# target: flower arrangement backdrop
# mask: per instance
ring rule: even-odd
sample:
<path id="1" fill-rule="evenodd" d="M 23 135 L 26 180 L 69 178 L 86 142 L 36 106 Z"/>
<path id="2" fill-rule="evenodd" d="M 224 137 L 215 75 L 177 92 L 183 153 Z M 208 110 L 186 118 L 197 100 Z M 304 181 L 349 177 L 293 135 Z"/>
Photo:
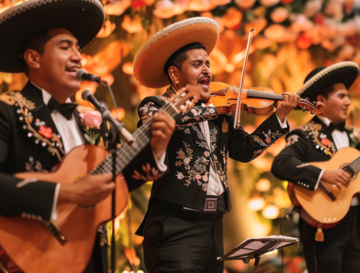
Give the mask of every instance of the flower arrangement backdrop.
<path id="1" fill-rule="evenodd" d="M 132 61 L 138 49 L 148 38 L 159 30 L 172 23 L 189 17 L 200 16 L 213 18 L 219 24 L 221 33 L 218 45 L 210 56 L 213 79 L 233 85 L 239 85 L 249 29 L 255 27 L 255 34 L 251 49 L 244 80 L 244 87 L 248 88 L 257 86 L 270 87 L 275 93 L 296 92 L 301 86 L 306 75 L 316 66 L 327 66 L 340 61 L 350 60 L 360 64 L 359 36 L 360 32 L 360 0 L 102 0 L 106 14 L 106 22 L 94 41 L 82 53 L 82 65 L 89 72 L 100 76 L 109 81 L 115 94 L 119 108 L 115 109 L 106 88 L 93 83 L 84 82 L 80 91 L 74 97 L 80 104 L 88 105 L 81 98 L 81 92 L 86 89 L 91 90 L 99 100 L 105 101 L 129 131 L 135 131 L 138 118 L 136 110 L 141 100 L 146 96 L 163 94 L 164 89 L 149 89 L 139 85 L 132 73 Z M 224 218 L 224 235 L 225 251 L 230 250 L 246 238 L 280 234 L 280 224 L 283 228 L 283 235 L 298 237 L 297 227 L 298 215 L 286 221 L 281 220 L 291 209 L 291 204 L 286 192 L 287 182 L 276 179 L 270 172 L 272 160 L 286 144 L 282 138 L 258 158 L 250 163 L 229 162 L 228 178 L 233 202 L 233 211 Z M 143 262 L 142 237 L 132 235 L 140 223 L 146 210 L 151 186 L 150 182 L 132 194 L 127 210 L 116 219 L 117 258 L 117 272 L 146 272 Z M 301 256 L 302 252 L 301 247 L 293 246 L 284 249 L 284 272 L 300 273 L 305 271 L 305 264 Z M 27 80 L 25 75 L 0 73 L 0 92 L 22 88 Z M 357 114 L 360 107 L 359 93 L 360 83 L 358 79 L 351 88 L 352 103 L 348 125 L 360 125 L 360 119 Z M 281 253 L 274 252 L 262 259 L 258 272 L 278 272 L 281 265 Z M 300 111 L 293 111 L 288 120 L 292 128 L 304 124 L 311 118 L 311 114 Z M 242 114 L 242 125 L 246 131 L 250 132 L 265 118 L 261 116 L 249 116 Z M 250 272 L 251 266 L 240 261 L 226 262 L 226 272 Z M 11 0 L 0 0 L 0 13 L 23 1 Z"/>

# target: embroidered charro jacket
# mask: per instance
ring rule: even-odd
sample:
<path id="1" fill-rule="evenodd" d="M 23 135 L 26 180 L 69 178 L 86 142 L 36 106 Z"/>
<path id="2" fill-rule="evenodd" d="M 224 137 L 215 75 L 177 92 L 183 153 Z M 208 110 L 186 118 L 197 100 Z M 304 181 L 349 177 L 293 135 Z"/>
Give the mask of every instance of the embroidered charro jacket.
<path id="1" fill-rule="evenodd" d="M 281 136 L 287 133 L 289 129 L 282 129 L 275 114 L 272 115 L 261 124 L 253 133 L 249 134 L 242 129 L 238 130 L 233 130 L 233 118 L 225 115 L 218 116 L 216 108 L 197 106 L 193 107 L 187 114 L 179 114 L 176 118 L 177 123 L 175 131 L 168 146 L 167 152 L 169 172 L 153 183 L 150 204 L 155 201 L 169 202 L 193 209 L 203 211 L 208 188 L 210 165 L 213 160 L 217 172 L 224 187 L 227 204 L 227 211 L 230 211 L 231 205 L 227 177 L 227 163 L 228 157 L 243 162 L 247 162 L 257 157 Z M 151 116 L 166 103 L 173 92 L 170 87 L 164 95 L 144 98 L 139 107 L 140 124 Z M 209 147 L 199 125 L 203 120 L 208 120 L 211 146 Z"/>
<path id="2" fill-rule="evenodd" d="M 306 162 L 328 161 L 337 150 L 333 140 L 331 131 L 316 115 L 309 123 L 300 128 L 294 130 L 289 133 L 286 138 L 287 142 L 287 147 L 279 153 L 279 154 L 274 160 L 272 168 L 272 173 L 280 179 L 289 181 L 310 190 L 314 190 L 320 174 L 321 170 L 315 166 L 307 165 Z M 345 127 L 345 130 L 348 136 L 350 147 L 357 147 L 358 139 L 354 136 L 349 128 Z"/>
<path id="3" fill-rule="evenodd" d="M 37 219 L 49 220 L 54 196 L 55 183 L 48 183 L 39 181 L 22 186 L 18 184 L 21 180 L 12 175 L 21 172 L 53 172 L 65 156 L 61 139 L 47 106 L 43 102 L 41 91 L 28 82 L 21 92 L 17 91 L 8 92 L 0 95 L 0 214 L 7 216 L 21 216 Z M 123 171 L 129 190 L 133 190 L 147 181 L 156 178 L 160 175 L 156 166 L 149 144 Z M 89 112 L 90 108 L 78 106 L 74 113 L 81 134 L 86 144 L 93 144 L 110 148 L 116 146 L 117 133 L 111 130 L 116 136 L 112 142 L 106 137 L 111 135 L 107 125 L 104 121 L 99 129 L 89 128 L 79 116 L 79 112 Z M 76 161 L 73 166 L 76 168 Z"/>

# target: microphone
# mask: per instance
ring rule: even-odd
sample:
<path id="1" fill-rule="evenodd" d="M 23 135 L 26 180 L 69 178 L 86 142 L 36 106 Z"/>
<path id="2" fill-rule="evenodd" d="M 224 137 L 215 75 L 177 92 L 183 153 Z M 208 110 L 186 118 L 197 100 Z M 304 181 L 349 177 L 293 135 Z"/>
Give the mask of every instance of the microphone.
<path id="1" fill-rule="evenodd" d="M 82 99 L 88 101 L 93 104 L 96 109 L 101 113 L 102 117 L 106 119 L 112 123 L 119 132 L 122 139 L 130 145 L 135 145 L 135 140 L 133 136 L 113 117 L 107 107 L 102 106 L 100 102 L 94 97 L 93 93 L 89 90 L 84 90 L 81 95 Z"/>
<path id="2" fill-rule="evenodd" d="M 84 90 L 81 95 L 82 99 L 88 101 L 93 104 L 96 109 L 102 114 L 107 110 L 105 109 L 101 106 L 99 101 L 94 97 L 93 93 L 89 90 Z M 85 69 L 80 69 L 83 70 Z M 80 71 L 79 69 L 78 71 Z M 91 75 L 90 73 L 89 75 Z"/>
<path id="3" fill-rule="evenodd" d="M 76 73 L 76 77 L 81 81 L 90 81 L 95 82 L 101 84 L 107 85 L 107 82 L 99 77 L 99 76 L 92 74 L 88 73 L 85 69 L 78 69 Z"/>

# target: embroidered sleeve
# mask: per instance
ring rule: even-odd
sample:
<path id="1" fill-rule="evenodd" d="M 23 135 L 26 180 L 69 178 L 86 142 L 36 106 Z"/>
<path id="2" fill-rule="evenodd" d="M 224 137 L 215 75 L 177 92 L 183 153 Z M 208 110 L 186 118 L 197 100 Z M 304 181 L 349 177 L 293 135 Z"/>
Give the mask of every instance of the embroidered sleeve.
<path id="1" fill-rule="evenodd" d="M 135 170 L 134 171 L 132 177 L 137 180 L 150 181 L 155 181 L 161 177 L 162 175 L 159 171 L 159 170 L 154 167 L 151 167 L 150 163 L 148 163 L 146 164 L 141 166 L 141 174 L 139 171 Z"/>
<path id="2" fill-rule="evenodd" d="M 231 121 L 231 126 L 229 123 L 230 133 L 230 157 L 236 160 L 243 162 L 247 162 L 253 160 L 265 151 L 269 147 L 279 138 L 288 132 L 289 129 L 283 129 L 281 128 L 276 116 L 274 113 L 261 124 L 255 131 L 250 134 L 246 132 L 241 128 L 238 130 L 233 129 L 234 118 L 229 118 Z"/>

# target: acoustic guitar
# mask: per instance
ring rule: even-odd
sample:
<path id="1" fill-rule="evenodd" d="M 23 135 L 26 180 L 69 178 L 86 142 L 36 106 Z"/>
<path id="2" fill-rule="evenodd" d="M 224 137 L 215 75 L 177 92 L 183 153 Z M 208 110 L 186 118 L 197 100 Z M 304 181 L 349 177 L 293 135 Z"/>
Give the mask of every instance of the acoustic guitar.
<path id="1" fill-rule="evenodd" d="M 289 182 L 287 190 L 292 203 L 295 206 L 300 206 L 300 216 L 309 224 L 318 228 L 330 228 L 336 225 L 347 213 L 350 207 L 351 201 L 354 195 L 360 192 L 360 179 L 357 175 L 360 169 L 360 152 L 354 148 L 349 147 L 338 150 L 329 161 L 323 162 L 318 162 L 306 163 L 326 170 L 334 170 L 341 169 L 350 174 L 351 178 L 351 182 L 347 188 L 342 185 L 340 186 L 328 184 L 321 181 L 317 189 L 313 191 L 304 188 Z"/>
<path id="2" fill-rule="evenodd" d="M 112 199 L 111 195 L 106 199 L 92 207 L 85 208 L 75 204 L 66 204 L 58 207 L 58 217 L 54 224 L 41 221 L 19 217 L 6 217 L 0 216 L 0 252 L 0 271 L 12 273 L 18 272 L 35 273 L 78 273 L 83 272 L 90 259 L 95 241 L 96 232 L 100 224 L 108 222 L 112 219 L 111 209 Z M 73 149 L 66 156 L 56 172 L 50 173 L 19 173 L 14 176 L 24 179 L 31 179 L 35 178 L 39 180 L 65 184 L 74 183 L 82 177 L 88 174 L 112 173 L 113 155 L 100 147 L 89 145 L 83 145 Z M 136 143 L 132 146 L 124 144 L 116 150 L 116 217 L 126 208 L 128 198 L 128 189 L 124 178 L 121 172 L 150 141 L 151 135 L 151 118 L 133 134 Z M 198 87 L 194 87 L 187 93 L 179 93 L 160 109 L 174 117 L 180 112 L 186 112 L 195 104 L 199 97 Z"/>

